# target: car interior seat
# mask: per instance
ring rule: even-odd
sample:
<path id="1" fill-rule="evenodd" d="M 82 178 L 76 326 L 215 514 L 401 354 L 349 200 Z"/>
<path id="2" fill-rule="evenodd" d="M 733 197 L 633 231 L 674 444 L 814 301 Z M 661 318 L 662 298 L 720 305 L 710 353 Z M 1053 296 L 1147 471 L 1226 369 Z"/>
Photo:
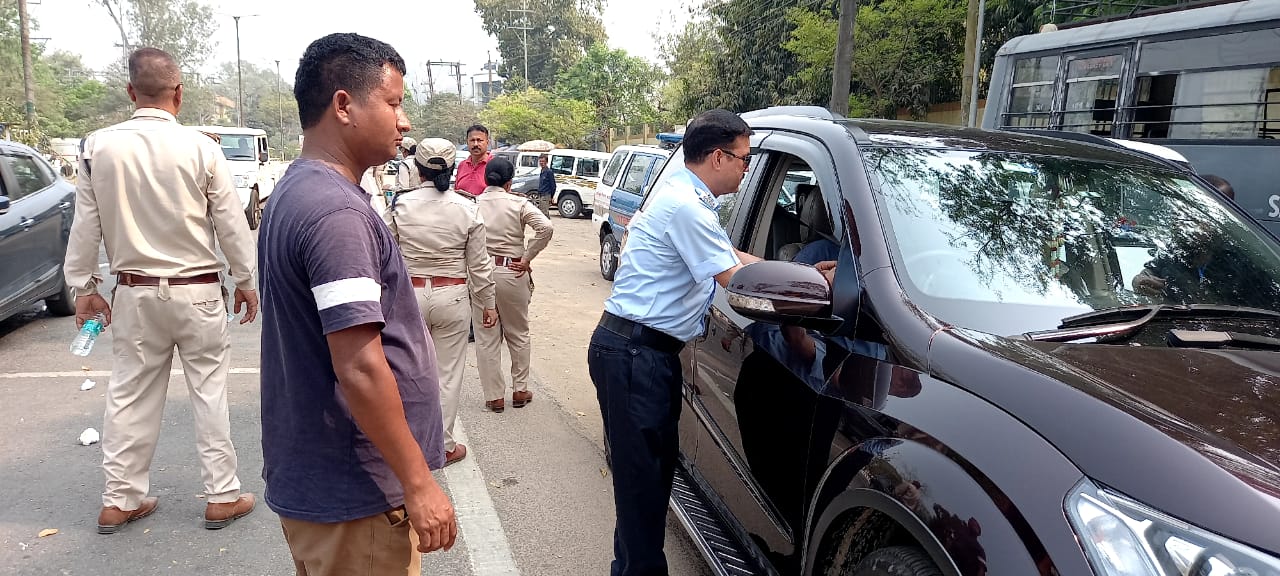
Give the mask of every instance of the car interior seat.
<path id="1" fill-rule="evenodd" d="M 802 223 L 800 233 L 800 242 L 791 243 L 783 246 L 778 250 L 777 259 L 784 261 L 791 261 L 800 251 L 808 243 L 833 236 L 831 220 L 822 197 L 821 190 L 817 184 L 798 184 L 796 188 L 796 197 L 798 216 Z"/>

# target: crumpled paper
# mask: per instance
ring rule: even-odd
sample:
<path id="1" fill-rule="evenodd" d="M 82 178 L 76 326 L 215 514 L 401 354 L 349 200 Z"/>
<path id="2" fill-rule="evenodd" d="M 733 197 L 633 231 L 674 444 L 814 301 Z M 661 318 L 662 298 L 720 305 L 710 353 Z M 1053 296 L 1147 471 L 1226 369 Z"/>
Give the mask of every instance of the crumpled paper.
<path id="1" fill-rule="evenodd" d="M 91 427 L 85 429 L 79 437 L 79 441 L 82 445 L 87 446 L 94 444 L 100 441 L 100 433 Z"/>
<path id="2" fill-rule="evenodd" d="M 91 390 L 96 386 L 96 382 L 94 380 L 86 378 L 80 387 L 80 390 L 85 391 Z"/>

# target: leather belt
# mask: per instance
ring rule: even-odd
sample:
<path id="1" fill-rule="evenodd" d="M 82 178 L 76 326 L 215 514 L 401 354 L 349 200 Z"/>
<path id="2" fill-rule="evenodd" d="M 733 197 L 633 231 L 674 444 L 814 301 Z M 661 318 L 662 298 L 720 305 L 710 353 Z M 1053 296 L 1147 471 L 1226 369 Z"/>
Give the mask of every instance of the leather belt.
<path id="1" fill-rule="evenodd" d="M 521 262 L 522 258 L 515 258 L 503 256 L 494 256 L 494 262 L 496 266 L 504 267 L 508 266 L 513 263 Z"/>
<path id="2" fill-rule="evenodd" d="M 411 276 L 412 285 L 416 288 L 427 288 L 428 282 L 433 289 L 450 286 L 461 285 L 465 284 L 466 280 L 462 278 L 444 277 L 429 277 Z"/>
<path id="3" fill-rule="evenodd" d="M 159 286 L 162 280 L 167 280 L 168 285 L 172 286 L 196 284 L 218 284 L 222 282 L 219 273 L 207 273 L 189 277 L 175 277 L 166 279 L 130 273 L 118 273 L 117 278 L 117 284 L 127 286 Z"/>
<path id="4" fill-rule="evenodd" d="M 636 322 L 615 315 L 605 311 L 602 315 L 599 326 L 611 332 L 636 344 L 647 346 L 659 351 L 669 353 L 679 353 L 683 348 L 685 343 L 674 337 Z"/>

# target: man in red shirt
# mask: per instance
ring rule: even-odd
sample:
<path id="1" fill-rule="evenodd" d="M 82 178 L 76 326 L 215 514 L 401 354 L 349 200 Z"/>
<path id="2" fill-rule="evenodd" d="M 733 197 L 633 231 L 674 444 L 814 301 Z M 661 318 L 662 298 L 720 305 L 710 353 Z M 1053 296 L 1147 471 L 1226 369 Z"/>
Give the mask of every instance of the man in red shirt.
<path id="1" fill-rule="evenodd" d="M 491 156 L 489 152 L 489 131 L 484 125 L 477 124 L 467 128 L 467 144 L 471 155 L 458 165 L 455 182 L 455 188 L 474 196 L 480 195 L 486 187 L 485 172 Z"/>

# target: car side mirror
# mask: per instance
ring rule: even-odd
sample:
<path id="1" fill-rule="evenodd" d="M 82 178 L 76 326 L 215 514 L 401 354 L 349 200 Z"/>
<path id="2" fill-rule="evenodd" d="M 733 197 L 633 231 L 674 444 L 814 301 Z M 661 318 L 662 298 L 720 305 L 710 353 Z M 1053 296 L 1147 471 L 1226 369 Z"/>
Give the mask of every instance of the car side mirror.
<path id="1" fill-rule="evenodd" d="M 258 154 L 258 159 L 259 163 L 264 164 L 268 161 L 269 157 L 267 151 L 262 151 L 260 150 Z"/>
<path id="2" fill-rule="evenodd" d="M 0 215 L 7 214 L 10 208 L 10 200 L 8 196 L 4 196 L 0 195 Z"/>
<path id="3" fill-rule="evenodd" d="M 833 316 L 832 293 L 831 288 L 823 274 L 812 266 L 782 261 L 763 261 L 747 265 L 733 275 L 727 287 L 727 301 L 734 311 L 750 319 L 770 324 L 793 325 L 825 331 L 835 330 L 842 323 L 841 319 Z"/>

